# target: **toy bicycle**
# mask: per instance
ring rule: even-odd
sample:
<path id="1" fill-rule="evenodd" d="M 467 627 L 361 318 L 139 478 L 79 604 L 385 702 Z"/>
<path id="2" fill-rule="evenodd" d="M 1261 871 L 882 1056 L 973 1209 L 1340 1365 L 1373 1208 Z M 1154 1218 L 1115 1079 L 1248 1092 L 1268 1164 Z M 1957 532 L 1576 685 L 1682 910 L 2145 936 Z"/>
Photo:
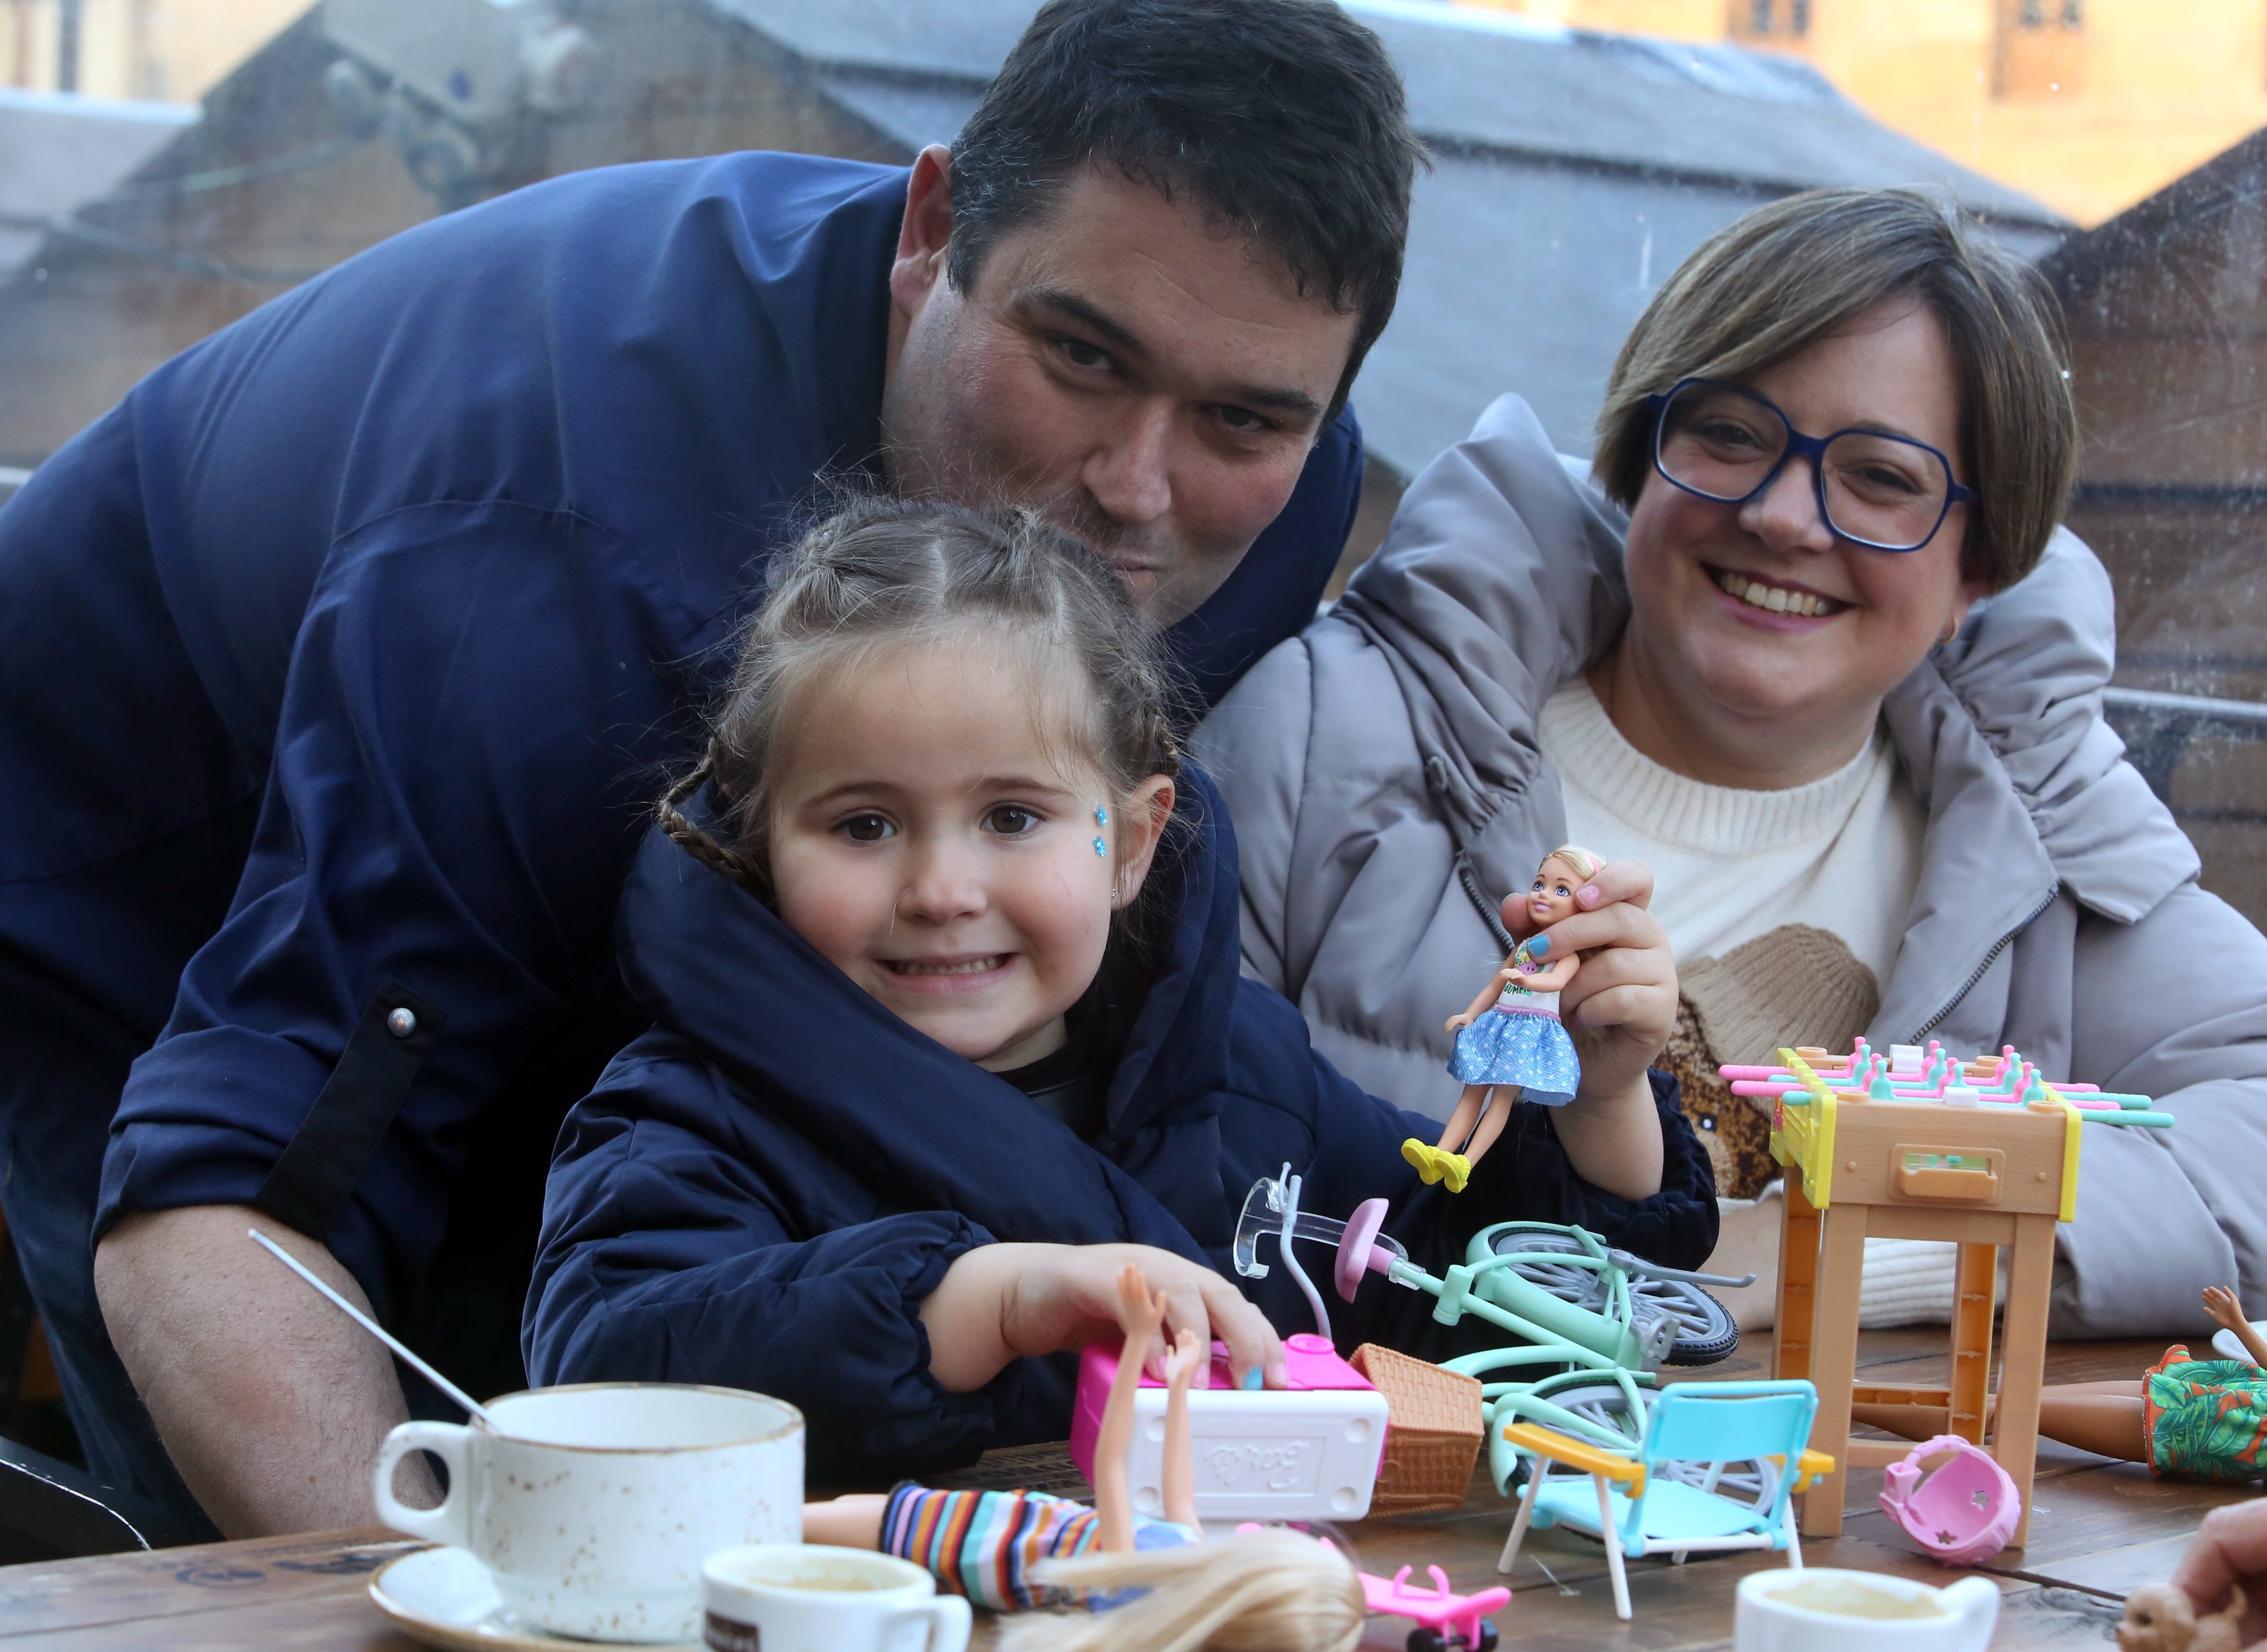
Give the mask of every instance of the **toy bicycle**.
<path id="1" fill-rule="evenodd" d="M 1503 1491 L 1524 1476 L 1520 1453 L 1504 1440 L 1502 1424 L 1530 1421 L 1620 1451 L 1640 1441 L 1657 1370 L 1664 1364 L 1704 1364 L 1722 1359 L 1736 1348 L 1737 1334 L 1729 1314 L 1703 1286 L 1741 1287 L 1753 1282 L 1663 1268 L 1610 1246 L 1581 1227 L 1517 1222 L 1492 1224 L 1472 1236 L 1464 1261 L 1437 1278 L 1409 1260 L 1405 1248 L 1381 1230 L 1389 1207 L 1385 1199 L 1365 1200 L 1344 1223 L 1300 1210 L 1301 1181 L 1286 1167 L 1280 1177 L 1259 1179 L 1248 1194 L 1236 1232 L 1232 1257 L 1239 1275 L 1264 1278 L 1269 1268 L 1257 1257 L 1259 1239 L 1273 1234 L 1281 1260 L 1309 1301 L 1322 1334 L 1331 1334 L 1327 1307 L 1292 1247 L 1297 1239 L 1334 1249 L 1333 1283 L 1349 1303 L 1369 1273 L 1435 1297 L 1434 1319 L 1453 1326 L 1470 1314 L 1521 1340 L 1515 1344 L 1442 1361 L 1443 1369 L 1481 1378 L 1492 1476 Z M 1532 1369 L 1532 1378 L 1489 1379 L 1491 1373 Z"/>

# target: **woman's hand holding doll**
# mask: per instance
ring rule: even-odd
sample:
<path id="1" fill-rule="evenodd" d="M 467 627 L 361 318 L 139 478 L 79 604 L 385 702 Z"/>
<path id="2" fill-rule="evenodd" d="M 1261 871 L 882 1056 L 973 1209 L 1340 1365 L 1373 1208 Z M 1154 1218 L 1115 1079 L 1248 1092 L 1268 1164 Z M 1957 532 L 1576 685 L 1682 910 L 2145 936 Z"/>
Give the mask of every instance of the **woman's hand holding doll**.
<path id="1" fill-rule="evenodd" d="M 1647 909 L 1654 888 L 1651 869 L 1640 860 L 1608 861 L 1574 893 L 1577 912 L 1544 927 L 1532 918 L 1524 892 L 1506 897 L 1500 915 L 1515 939 L 1527 940 L 1541 932 L 1547 945 L 1530 945 L 1530 954 L 1558 968 L 1580 954 L 1581 967 L 1560 990 L 1560 1010 L 1580 1049 L 1583 1073 L 1578 1100 L 1625 1094 L 1646 1086 L 1645 1073 L 1671 1037 L 1678 1010 L 1677 974 L 1664 929 Z M 1549 990 L 1539 976 L 1530 978 L 1539 990 Z"/>
<path id="2" fill-rule="evenodd" d="M 1605 863 L 1574 892 L 1575 913 L 1544 926 L 1537 925 L 1526 894 L 1514 894 L 1502 903 L 1502 919 L 1515 939 L 1529 940 L 1530 955 L 1551 965 L 1546 976 L 1581 961 L 1559 990 L 1559 1011 L 1580 1054 L 1581 1077 L 1575 1100 L 1553 1115 L 1555 1130 L 1574 1169 L 1593 1185 L 1626 1199 L 1646 1198 L 1660 1189 L 1664 1151 L 1647 1073 L 1674 1031 L 1678 1008 L 1677 976 L 1665 931 L 1647 909 L 1653 889 L 1652 870 L 1640 861 L 1625 860 Z M 1552 990 L 1539 976 L 1529 978 L 1538 990 Z"/>
<path id="3" fill-rule="evenodd" d="M 1643 907 L 1651 892 L 1650 869 L 1634 861 L 1610 866 L 1588 850 L 1566 844 L 1544 857 L 1528 891 L 1503 902 L 1504 922 L 1522 939 L 1465 1010 L 1444 1023 L 1457 1042 L 1448 1071 L 1466 1086 L 1436 1143 L 1405 1140 L 1401 1151 L 1427 1185 L 1442 1181 L 1457 1194 L 1509 1122 L 1514 1105 L 1522 1099 L 1557 1111 L 1556 1134 L 1573 1169 L 1592 1185 L 1628 1200 L 1647 1198 L 1660 1189 L 1665 1151 L 1646 1070 L 1674 1026 L 1676 1001 L 1674 969 L 1659 925 Z"/>

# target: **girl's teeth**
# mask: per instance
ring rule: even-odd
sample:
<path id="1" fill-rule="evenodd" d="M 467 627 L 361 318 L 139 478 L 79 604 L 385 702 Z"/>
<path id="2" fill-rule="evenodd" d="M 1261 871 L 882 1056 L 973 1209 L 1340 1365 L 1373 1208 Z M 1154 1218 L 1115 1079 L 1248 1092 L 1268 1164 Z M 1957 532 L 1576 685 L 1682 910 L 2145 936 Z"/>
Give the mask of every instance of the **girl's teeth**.
<path id="1" fill-rule="evenodd" d="M 983 972 L 996 967 L 997 958 L 987 958 L 946 965 L 921 963 L 908 961 L 896 966 L 904 973 L 917 975 L 962 975 Z"/>
<path id="2" fill-rule="evenodd" d="M 1801 617 L 1818 617 L 1829 611 L 1826 600 L 1811 595 L 1766 585 L 1728 571 L 1718 577 L 1719 587 L 1750 605 L 1777 612 L 1788 613 Z"/>

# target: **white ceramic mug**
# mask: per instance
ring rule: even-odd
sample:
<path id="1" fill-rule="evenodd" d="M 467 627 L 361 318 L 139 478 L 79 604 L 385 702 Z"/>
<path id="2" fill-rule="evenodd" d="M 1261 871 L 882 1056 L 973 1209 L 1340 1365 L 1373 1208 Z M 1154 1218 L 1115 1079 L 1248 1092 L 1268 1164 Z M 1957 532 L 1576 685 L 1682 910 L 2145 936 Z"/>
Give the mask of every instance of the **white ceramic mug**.
<path id="1" fill-rule="evenodd" d="M 526 1622 L 559 1634 L 608 1641 L 681 1642 L 697 1638 L 701 1619 L 701 1562 L 708 1554 L 740 1544 L 794 1541 L 801 1536 L 804 1421 L 794 1406 L 765 1396 L 722 1387 L 651 1384 L 592 1384 L 523 1392 L 488 1402 L 494 1425 L 411 1422 L 394 1428 L 380 1449 L 372 1487 L 381 1519 L 396 1531 L 469 1551 L 490 1570 L 506 1610 Z M 451 1489 L 440 1508 L 410 1509 L 395 1499 L 391 1485 L 399 1458 L 414 1450 L 430 1451 L 447 1465 Z"/>
<path id="2" fill-rule="evenodd" d="M 1839 1568 L 1809 1568 L 1759 1571 L 1742 1578 L 1736 1591 L 1735 1652 L 1985 1652 L 1996 1623 L 2000 1598 L 1999 1588 L 1988 1579 L 1972 1575 L 1941 1590 L 1893 1575 Z M 1879 1617 L 1814 1609 L 1781 1597 L 1808 1582 L 1847 1602 L 1850 1591 L 1867 1591 L 1901 1604 L 1926 1603 L 1936 1610 L 1926 1616 Z"/>
<path id="3" fill-rule="evenodd" d="M 710 1556 L 702 1567 L 706 1645 L 718 1652 L 965 1652 L 972 1619 L 968 1602 L 958 1596 L 936 1596 L 934 1577 L 921 1567 L 899 1558 L 859 1549 L 796 1543 L 737 1547 Z"/>

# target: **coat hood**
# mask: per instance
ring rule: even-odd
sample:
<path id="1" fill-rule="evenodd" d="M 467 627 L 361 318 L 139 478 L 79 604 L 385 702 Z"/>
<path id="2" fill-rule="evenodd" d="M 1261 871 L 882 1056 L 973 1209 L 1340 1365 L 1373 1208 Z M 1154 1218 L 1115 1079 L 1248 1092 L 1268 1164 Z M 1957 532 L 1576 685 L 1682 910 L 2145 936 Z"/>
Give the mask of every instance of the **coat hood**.
<path id="1" fill-rule="evenodd" d="M 626 981 L 656 1022 L 701 1048 L 740 1102 L 802 1136 L 904 1208 L 957 1210 L 1001 1239 L 1146 1242 L 1202 1260 L 1204 1245 L 1224 1245 L 1217 1135 L 1236 973 L 1237 885 L 1233 838 L 1209 780 L 1191 770 L 1182 777 L 1174 830 L 1150 875 L 1164 934 L 1152 981 L 1127 1020 L 1102 1134 L 1089 1144 L 1010 1084 L 949 1050 L 890 1012 L 794 932 L 758 896 L 697 861 L 656 828 L 642 844 L 625 890 L 619 932 Z M 712 793 L 704 792 L 688 815 L 715 830 Z M 1206 1137 L 1210 1151 L 1189 1151 L 1191 1135 Z M 1067 1210 L 1086 1231 L 1064 1232 Z"/>

